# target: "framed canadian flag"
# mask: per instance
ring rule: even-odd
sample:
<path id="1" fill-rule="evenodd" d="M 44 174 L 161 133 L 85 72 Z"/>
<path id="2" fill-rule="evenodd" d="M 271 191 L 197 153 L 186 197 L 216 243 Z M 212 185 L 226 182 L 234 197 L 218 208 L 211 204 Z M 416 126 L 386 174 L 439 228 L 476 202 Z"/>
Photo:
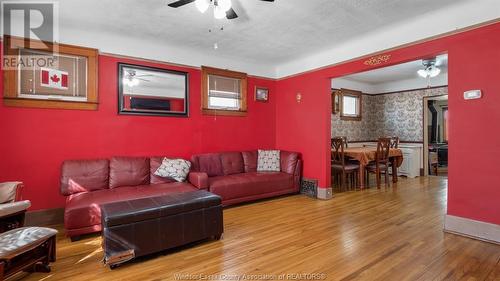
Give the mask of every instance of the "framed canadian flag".
<path id="1" fill-rule="evenodd" d="M 4 75 L 4 104 L 8 106 L 71 109 L 96 110 L 98 105 L 97 78 L 97 67 L 98 51 L 94 49 L 58 44 L 57 48 L 50 48 L 50 50 L 57 50 L 56 54 L 37 46 L 51 45 L 52 43 L 32 40 L 17 37 L 5 36 L 3 65 Z"/>

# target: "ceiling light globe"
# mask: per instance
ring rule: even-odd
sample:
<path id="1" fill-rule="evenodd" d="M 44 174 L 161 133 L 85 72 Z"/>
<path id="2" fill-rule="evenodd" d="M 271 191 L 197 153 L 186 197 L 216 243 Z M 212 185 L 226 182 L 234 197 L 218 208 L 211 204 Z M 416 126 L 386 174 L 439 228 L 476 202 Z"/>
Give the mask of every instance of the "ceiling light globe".
<path id="1" fill-rule="evenodd" d="M 221 19 L 225 17 L 226 15 L 225 11 L 221 8 L 218 6 L 217 5 L 214 9 L 214 17 L 217 19 Z"/>
<path id="2" fill-rule="evenodd" d="M 196 0 L 195 3 L 196 6 L 198 10 L 202 13 L 206 12 L 206 11 L 209 7 L 210 2 L 208 1 L 210 0 Z"/>
<path id="3" fill-rule="evenodd" d="M 225 12 L 227 12 L 232 6 L 231 0 L 218 0 L 218 2 L 217 3 L 220 8 Z"/>
<path id="4" fill-rule="evenodd" d="M 440 69 L 434 66 L 429 69 L 428 74 L 431 78 L 435 77 L 439 75 L 441 71 Z"/>
<path id="5" fill-rule="evenodd" d="M 426 70 L 422 69 L 421 70 L 417 70 L 419 71 L 417 72 L 419 76 L 424 77 L 422 78 L 427 78 L 428 74 Z"/>

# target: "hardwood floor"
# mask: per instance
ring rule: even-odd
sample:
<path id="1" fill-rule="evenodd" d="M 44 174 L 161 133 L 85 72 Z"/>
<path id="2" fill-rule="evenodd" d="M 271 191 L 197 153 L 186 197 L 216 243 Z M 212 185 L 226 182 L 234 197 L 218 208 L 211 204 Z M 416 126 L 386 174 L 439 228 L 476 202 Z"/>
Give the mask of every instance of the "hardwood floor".
<path id="1" fill-rule="evenodd" d="M 46 274 L 35 273 L 28 275 L 24 274 L 26 280 L 188 280 L 204 280 L 208 280 L 236 280 L 230 277 L 257 274 L 267 275 L 253 280 L 277 280 L 280 274 L 318 274 L 305 276 L 285 276 L 285 280 L 500 280 L 500 246 L 445 233 L 442 228 L 446 205 L 446 177 L 421 177 L 414 179 L 401 179 L 394 187 L 342 193 L 327 201 L 316 200 L 300 195 L 279 198 L 231 208 L 224 210 L 225 230 L 224 239 L 220 241 L 211 241 L 124 265 L 112 271 L 100 263 L 102 256 L 98 235 L 73 243 L 63 236 L 63 229 L 58 237 L 57 262 L 52 265 L 52 273 Z M 183 278 L 176 278 L 176 274 L 192 274 Z M 218 279 L 209 274 L 226 274 Z"/>

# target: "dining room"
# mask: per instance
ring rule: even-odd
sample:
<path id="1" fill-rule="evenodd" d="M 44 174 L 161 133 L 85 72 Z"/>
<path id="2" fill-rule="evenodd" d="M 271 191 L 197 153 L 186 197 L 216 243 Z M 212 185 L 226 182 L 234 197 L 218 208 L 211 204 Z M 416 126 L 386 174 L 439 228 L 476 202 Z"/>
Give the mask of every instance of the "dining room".
<path id="1" fill-rule="evenodd" d="M 388 188 L 397 184 L 400 177 L 410 178 L 423 177 L 436 174 L 437 168 L 446 177 L 445 169 L 432 162 L 436 160 L 435 147 L 437 140 L 443 140 L 448 120 L 448 112 L 440 113 L 440 120 L 432 119 L 433 114 L 429 112 L 434 106 L 447 109 L 443 102 L 448 93 L 448 57 L 446 54 L 376 69 L 331 79 L 332 96 L 331 133 L 331 172 L 333 193 L 357 191 L 369 188 Z M 434 139 L 430 139 L 431 132 Z M 436 138 L 437 133 L 441 138 Z"/>

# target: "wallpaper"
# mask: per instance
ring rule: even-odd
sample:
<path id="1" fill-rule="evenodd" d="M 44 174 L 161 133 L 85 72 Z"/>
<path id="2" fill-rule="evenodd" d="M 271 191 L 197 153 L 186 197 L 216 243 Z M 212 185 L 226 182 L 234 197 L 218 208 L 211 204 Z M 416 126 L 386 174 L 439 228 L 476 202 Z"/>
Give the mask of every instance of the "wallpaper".
<path id="1" fill-rule="evenodd" d="M 362 95 L 362 121 L 346 121 L 340 120 L 339 114 L 331 115 L 331 126 L 332 137 L 337 136 L 347 136 L 349 141 L 358 141 L 375 140 L 382 136 L 399 136 L 401 141 L 413 141 L 418 142 L 423 141 L 423 97 L 428 96 L 435 96 L 448 94 L 448 87 L 440 87 L 442 88 L 427 89 L 379 95 Z"/>

